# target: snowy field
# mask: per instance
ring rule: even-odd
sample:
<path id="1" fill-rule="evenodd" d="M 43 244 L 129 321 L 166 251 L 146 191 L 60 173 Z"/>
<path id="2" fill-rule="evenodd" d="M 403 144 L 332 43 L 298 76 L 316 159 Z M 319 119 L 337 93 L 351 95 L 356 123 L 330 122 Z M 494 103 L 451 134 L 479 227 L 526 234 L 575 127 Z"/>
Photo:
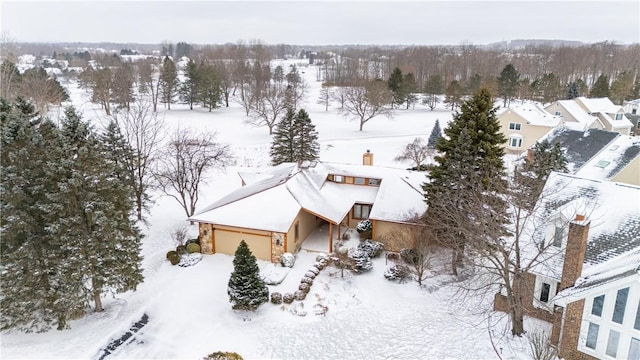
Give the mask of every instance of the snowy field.
<path id="1" fill-rule="evenodd" d="M 453 281 L 442 264 L 446 259 L 434 261 L 433 275 L 421 289 L 415 281 L 401 284 L 385 280 L 383 274 L 387 266 L 384 258 L 374 259 L 374 270 L 361 275 L 346 274 L 342 279 L 337 269 L 328 267 L 320 273 L 305 300 L 287 305 L 264 304 L 256 312 L 248 313 L 231 310 L 226 291 L 229 276 L 233 269 L 231 256 L 217 254 L 204 256 L 202 261 L 191 267 L 172 266 L 165 258 L 166 252 L 176 247 L 170 235 L 177 228 L 188 225 L 190 234 L 197 235 L 197 227 L 189 225 L 179 204 L 169 197 L 157 197 L 150 214 L 142 251 L 145 281 L 136 291 L 105 297 L 105 311 L 72 321 L 70 330 L 33 334 L 6 332 L 1 335 L 0 358 L 5 359 L 21 358 L 42 359 L 100 359 L 107 345 L 127 332 L 146 313 L 149 323 L 105 359 L 197 359 L 216 351 L 233 351 L 248 359 L 494 359 L 528 359 L 528 345 L 524 339 L 511 339 L 503 314 L 490 313 L 492 297 L 463 303 L 456 296 Z M 321 161 L 352 163 L 361 163 L 363 154 L 367 149 L 374 153 L 374 165 L 404 168 L 413 165 L 392 160 L 416 136 L 427 138 L 437 118 L 443 128 L 453 115 L 442 103 L 434 112 L 417 103 L 415 109 L 396 111 L 392 120 L 381 116 L 366 123 L 362 132 L 358 131 L 358 123 L 339 116 L 334 105 L 325 113 L 323 105 L 316 104 L 320 89 L 314 67 L 299 67 L 310 88 L 304 106 L 316 126 L 321 144 Z M 228 108 L 216 109 L 211 113 L 203 109 L 189 110 L 185 105 L 172 105 L 172 111 L 159 111 L 169 128 L 188 127 L 218 131 L 217 141 L 231 144 L 236 163 L 224 171 L 210 173 L 198 204 L 201 208 L 241 185 L 236 171 L 248 167 L 268 165 L 271 138 L 266 127 L 256 128 L 248 125 L 241 106 L 234 103 Z M 313 265 L 318 254 L 302 250 L 298 255 L 296 263 L 279 286 L 270 286 L 270 291 L 293 292 L 305 272 Z M 70 83 L 73 104 L 97 124 L 104 123 L 104 114 L 98 106 L 87 101 L 88 95 Z M 327 307 L 326 315 L 316 315 L 317 303 Z M 260 261 L 261 270 L 267 271 L 272 265 Z"/>

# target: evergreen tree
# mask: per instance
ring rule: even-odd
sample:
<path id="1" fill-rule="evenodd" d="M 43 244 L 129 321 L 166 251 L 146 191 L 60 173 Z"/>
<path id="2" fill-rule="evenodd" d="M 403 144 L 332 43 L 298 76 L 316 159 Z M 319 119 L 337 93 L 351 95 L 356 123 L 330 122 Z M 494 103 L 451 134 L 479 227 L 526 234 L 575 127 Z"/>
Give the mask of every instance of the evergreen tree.
<path id="1" fill-rule="evenodd" d="M 609 82 L 609 78 L 607 75 L 601 74 L 596 81 L 593 86 L 589 95 L 592 98 L 596 98 L 609 97 L 610 93 Z"/>
<path id="2" fill-rule="evenodd" d="M 404 95 L 404 100 L 407 104 L 406 107 L 407 109 L 416 102 L 417 98 L 416 93 L 418 92 L 418 88 L 417 83 L 415 77 L 413 73 L 408 73 L 404 75 L 402 83 L 402 92 Z"/>
<path id="3" fill-rule="evenodd" d="M 435 148 L 437 142 L 442 136 L 442 131 L 439 123 L 439 119 L 436 119 L 436 121 L 430 135 L 428 139 L 427 146 L 430 148 Z"/>
<path id="4" fill-rule="evenodd" d="M 462 103 L 460 112 L 455 114 L 453 120 L 443 132 L 447 135 L 436 142 L 436 148 L 441 155 L 435 157 L 436 164 L 429 167 L 429 181 L 423 185 L 428 208 L 426 219 L 447 245 L 454 249 L 453 270 L 462 265 L 464 251 L 468 244 L 481 246 L 488 236 L 498 237 L 502 235 L 506 221 L 506 206 L 501 199 L 507 188 L 503 160 L 504 151 L 502 145 L 506 140 L 500 129 L 491 95 L 488 89 L 482 87 L 472 98 Z M 490 235 L 477 229 L 494 232 Z M 477 204 L 480 199 L 483 205 Z M 486 223 L 491 219 L 492 224 Z"/>
<path id="5" fill-rule="evenodd" d="M 285 114 L 276 125 L 273 136 L 273 139 L 270 152 L 271 162 L 273 166 L 288 162 L 294 162 L 296 158 L 296 152 L 297 150 L 295 145 L 296 137 L 296 129 L 294 124 L 296 119 L 296 115 L 293 109 L 289 108 Z"/>
<path id="6" fill-rule="evenodd" d="M 392 92 L 393 96 L 392 106 L 395 104 L 399 105 L 405 102 L 405 95 L 403 89 L 403 76 L 402 72 L 400 68 L 396 67 L 391 74 L 388 80 L 388 86 L 390 91 Z"/>
<path id="7" fill-rule="evenodd" d="M 300 109 L 297 114 L 294 121 L 295 140 L 296 152 L 296 161 L 313 161 L 319 159 L 319 151 L 318 134 L 308 114 L 304 109 Z"/>
<path id="8" fill-rule="evenodd" d="M 179 96 L 181 102 L 189 105 L 190 110 L 193 110 L 193 104 L 198 101 L 198 86 L 200 86 L 200 79 L 198 75 L 198 66 L 190 59 L 186 66 L 185 71 L 185 81 L 180 85 L 179 90 Z"/>
<path id="9" fill-rule="evenodd" d="M 178 83 L 177 70 L 176 66 L 174 62 L 169 56 L 165 56 L 162 67 L 160 73 L 160 85 L 162 92 L 162 101 L 167 104 L 169 111 L 171 104 L 174 100 L 178 87 Z"/>
<path id="10" fill-rule="evenodd" d="M 233 309 L 240 310 L 255 310 L 262 304 L 268 301 L 269 290 L 260 276 L 256 258 L 251 252 L 245 241 L 243 239 L 237 248 L 233 262 L 234 269 L 229 280 L 227 292 Z"/>
<path id="11" fill-rule="evenodd" d="M 497 79 L 498 91 L 504 102 L 504 107 L 507 107 L 510 102 L 516 95 L 520 78 L 520 75 L 511 63 L 504 67 Z"/>
<path id="12" fill-rule="evenodd" d="M 625 100 L 631 100 L 632 98 L 634 85 L 633 81 L 633 77 L 629 71 L 621 71 L 616 77 L 611 86 L 610 93 L 611 100 L 616 104 L 621 105 L 623 104 Z"/>
<path id="13" fill-rule="evenodd" d="M 514 190 L 520 193 L 518 197 L 522 201 L 521 208 L 532 209 L 541 193 L 548 177 L 552 171 L 567 172 L 567 161 L 559 143 L 552 144 L 546 139 L 535 144 L 533 150 L 533 155 L 527 158 L 523 164 L 516 167 L 514 183 L 515 183 Z"/>
<path id="14" fill-rule="evenodd" d="M 580 96 L 580 94 L 578 84 L 576 81 L 573 81 L 567 84 L 567 93 L 565 97 L 566 100 L 574 99 Z"/>
<path id="15" fill-rule="evenodd" d="M 482 85 L 483 80 L 481 75 L 480 75 L 476 73 L 469 79 L 466 90 L 468 95 L 469 94 L 474 94 L 479 90 Z"/>
<path id="16" fill-rule="evenodd" d="M 214 66 L 206 64 L 200 64 L 198 68 L 198 80 L 196 88 L 198 92 L 198 98 L 204 107 L 208 108 L 209 112 L 218 107 L 218 105 L 221 100 L 221 94 L 220 83 Z"/>

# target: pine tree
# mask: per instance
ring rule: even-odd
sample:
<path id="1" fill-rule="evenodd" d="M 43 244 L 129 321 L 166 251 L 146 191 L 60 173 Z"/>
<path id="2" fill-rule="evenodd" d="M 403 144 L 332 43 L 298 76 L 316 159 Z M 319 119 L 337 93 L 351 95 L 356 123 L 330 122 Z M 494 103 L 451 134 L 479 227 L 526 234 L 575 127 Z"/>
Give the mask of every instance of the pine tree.
<path id="1" fill-rule="evenodd" d="M 387 83 L 390 91 L 392 92 L 393 96 L 392 107 L 394 103 L 395 104 L 400 105 L 405 101 L 405 95 L 403 89 L 403 76 L 402 72 L 400 68 L 396 67 L 391 74 L 389 78 Z"/>
<path id="2" fill-rule="evenodd" d="M 295 145 L 296 135 L 296 130 L 294 125 L 296 116 L 295 112 L 289 108 L 286 113 L 277 124 L 273 135 L 273 139 L 270 152 L 271 162 L 273 166 L 288 162 L 294 162 L 296 159 L 296 152 L 297 150 Z"/>
<path id="3" fill-rule="evenodd" d="M 453 120 L 443 132 L 447 135 L 436 142 L 436 148 L 441 155 L 435 157 L 436 164 L 429 168 L 429 181 L 423 185 L 428 206 L 427 220 L 443 238 L 449 237 L 446 241 L 454 250 L 455 257 L 453 271 L 457 266 L 461 266 L 465 247 L 470 243 L 475 245 L 484 241 L 483 235 L 488 235 L 476 229 L 491 229 L 496 237 L 501 235 L 504 230 L 506 207 L 501 198 L 507 187 L 503 159 L 504 151 L 501 144 L 506 140 L 500 129 L 491 95 L 488 89 L 482 87 L 472 98 L 462 103 L 460 112 L 455 114 Z M 491 219 L 491 226 L 485 222 Z M 480 199 L 483 205 L 477 204 Z"/>
<path id="4" fill-rule="evenodd" d="M 220 83 L 214 66 L 206 64 L 200 64 L 198 68 L 198 82 L 196 88 L 198 92 L 198 98 L 204 107 L 208 108 L 209 112 L 218 107 L 218 105 L 221 100 L 221 94 Z"/>
<path id="5" fill-rule="evenodd" d="M 319 159 L 319 151 L 318 134 L 308 114 L 304 109 L 300 109 L 297 114 L 294 121 L 296 153 L 296 161 L 313 161 Z"/>
<path id="6" fill-rule="evenodd" d="M 197 102 L 198 98 L 198 86 L 200 86 L 200 79 L 198 75 L 198 66 L 190 59 L 186 66 L 185 73 L 186 78 L 184 82 L 180 85 L 179 90 L 180 101 L 184 103 L 189 105 L 190 110 L 193 110 L 193 104 Z"/>
<path id="7" fill-rule="evenodd" d="M 504 105 L 502 106 L 507 107 L 510 102 L 516 95 L 520 78 L 520 75 L 511 63 L 504 67 L 497 79 L 498 90 L 501 97 L 503 97 Z"/>
<path id="8" fill-rule="evenodd" d="M 442 136 L 442 131 L 439 123 L 439 119 L 436 119 L 436 121 L 430 135 L 428 139 L 427 146 L 430 148 L 435 148 L 437 142 Z"/>
<path id="9" fill-rule="evenodd" d="M 629 71 L 621 71 L 616 77 L 611 86 L 610 93 L 610 97 L 612 101 L 616 104 L 622 105 L 625 100 L 630 100 L 632 99 L 634 83 L 633 82 L 633 77 Z"/>
<path id="10" fill-rule="evenodd" d="M 260 276 L 256 258 L 251 252 L 245 241 L 243 239 L 237 248 L 233 262 L 234 269 L 229 280 L 227 292 L 233 309 L 240 310 L 255 310 L 262 304 L 268 301 L 269 292 L 268 288 Z"/>
<path id="11" fill-rule="evenodd" d="M 173 102 L 178 88 L 178 83 L 177 70 L 176 66 L 174 62 L 169 56 L 165 56 L 162 67 L 160 73 L 160 85 L 162 92 L 162 101 L 167 104 L 169 110 L 170 110 L 170 106 Z"/>
<path id="12" fill-rule="evenodd" d="M 548 177 L 552 171 L 567 172 L 567 161 L 559 143 L 552 144 L 546 139 L 535 144 L 533 150 L 533 156 L 527 159 L 523 164 L 516 167 L 515 176 L 515 191 L 521 192 L 518 197 L 522 202 L 521 208 L 531 209 L 535 204 L 542 191 Z"/>
<path id="13" fill-rule="evenodd" d="M 610 93 L 609 82 L 609 78 L 607 75 L 601 74 L 596 81 L 593 86 L 589 95 L 592 98 L 596 98 L 609 97 Z"/>
<path id="14" fill-rule="evenodd" d="M 580 96 L 578 84 L 576 81 L 573 81 L 567 84 L 567 95 L 566 93 L 565 99 L 569 100 L 574 99 Z"/>
<path id="15" fill-rule="evenodd" d="M 417 82 L 413 73 L 406 73 L 403 78 L 401 90 L 405 101 L 407 105 L 406 104 L 406 109 L 407 109 L 416 102 L 417 98 L 416 94 L 415 94 L 418 90 Z"/>

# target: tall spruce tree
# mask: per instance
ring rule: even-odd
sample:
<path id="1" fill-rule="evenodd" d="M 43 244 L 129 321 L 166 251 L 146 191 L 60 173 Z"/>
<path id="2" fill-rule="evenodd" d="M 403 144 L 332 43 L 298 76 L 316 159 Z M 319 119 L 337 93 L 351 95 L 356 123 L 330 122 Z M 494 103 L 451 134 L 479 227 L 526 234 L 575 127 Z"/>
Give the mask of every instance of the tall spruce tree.
<path id="1" fill-rule="evenodd" d="M 428 148 L 435 148 L 437 142 L 442 136 L 442 131 L 439 123 L 439 119 L 436 119 L 436 121 L 429 136 L 427 143 Z"/>
<path id="2" fill-rule="evenodd" d="M 251 252 L 246 242 L 242 240 L 237 248 L 233 262 L 234 268 L 228 283 L 228 288 L 227 292 L 233 309 L 240 310 L 255 310 L 262 304 L 268 301 L 269 292 L 268 288 L 260 276 L 256 258 Z"/>
<path id="3" fill-rule="evenodd" d="M 554 144 L 545 139 L 535 144 L 531 153 L 522 164 L 517 165 L 514 174 L 514 191 L 519 192 L 520 207 L 526 209 L 532 209 L 539 197 L 543 189 L 547 179 L 552 171 L 567 172 L 567 159 L 558 142 Z"/>
<path id="4" fill-rule="evenodd" d="M 609 78 L 606 74 L 601 74 L 597 79 L 593 86 L 589 95 L 592 99 L 593 98 L 609 97 L 610 93 Z"/>
<path id="5" fill-rule="evenodd" d="M 391 74 L 389 78 L 387 83 L 390 91 L 392 92 L 393 96 L 392 106 L 395 104 L 399 106 L 404 102 L 406 97 L 403 90 L 403 76 L 402 72 L 400 68 L 396 67 Z"/>
<path id="6" fill-rule="evenodd" d="M 179 88 L 179 96 L 181 102 L 189 105 L 190 110 L 193 110 L 193 106 L 198 100 L 198 87 L 201 81 L 198 75 L 198 66 L 190 59 L 186 66 L 185 73 L 186 78 Z"/>
<path id="7" fill-rule="evenodd" d="M 507 107 L 512 99 L 515 98 L 517 92 L 520 79 L 520 75 L 513 65 L 510 63 L 504 67 L 497 79 L 497 83 L 499 94 L 503 99 L 503 106 Z"/>
<path id="8" fill-rule="evenodd" d="M 567 84 L 567 95 L 566 93 L 565 99 L 569 100 L 574 99 L 580 96 L 578 84 L 576 81 L 573 81 Z"/>
<path id="9" fill-rule="evenodd" d="M 176 95 L 178 91 L 178 86 L 179 84 L 177 74 L 177 70 L 176 66 L 174 62 L 169 56 L 165 56 L 162 67 L 160 73 L 160 86 L 162 93 L 162 100 L 167 106 L 170 111 L 170 106 L 173 102 Z"/>
<path id="10" fill-rule="evenodd" d="M 318 134 L 308 114 L 304 109 L 300 109 L 297 114 L 294 122 L 296 154 L 296 161 L 313 161 L 319 159 L 319 151 Z"/>
<path id="11" fill-rule="evenodd" d="M 428 207 L 426 219 L 445 244 L 453 248 L 452 271 L 463 265 L 465 249 L 468 245 L 479 245 L 485 240 L 485 236 L 500 236 L 504 231 L 506 205 L 500 200 L 507 188 L 503 159 L 504 151 L 501 145 L 506 139 L 501 133 L 491 95 L 488 89 L 482 87 L 472 98 L 462 103 L 460 112 L 455 114 L 453 120 L 443 132 L 447 135 L 436 142 L 436 148 L 441 155 L 435 157 L 436 164 L 429 167 L 429 179 L 423 186 Z M 491 235 L 477 229 L 486 229 L 496 233 Z M 494 222 L 490 228 L 486 222 L 487 218 Z M 479 198 L 483 203 L 480 207 L 477 203 Z"/>
<path id="12" fill-rule="evenodd" d="M 295 144 L 296 136 L 296 129 L 294 125 L 295 121 L 296 115 L 293 109 L 289 108 L 284 116 L 280 119 L 275 128 L 270 152 L 271 162 L 274 166 L 282 163 L 295 161 L 296 157 L 296 148 Z"/>

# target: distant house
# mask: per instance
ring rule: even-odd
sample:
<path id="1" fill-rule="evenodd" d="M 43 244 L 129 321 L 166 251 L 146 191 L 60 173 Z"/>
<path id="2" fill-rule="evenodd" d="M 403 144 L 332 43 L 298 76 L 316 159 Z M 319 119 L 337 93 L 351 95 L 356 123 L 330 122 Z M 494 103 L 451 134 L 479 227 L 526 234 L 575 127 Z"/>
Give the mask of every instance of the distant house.
<path id="1" fill-rule="evenodd" d="M 527 315 L 551 322 L 553 326 L 551 341 L 558 347 L 560 358 L 575 359 L 639 359 L 640 296 L 640 187 L 613 182 L 596 180 L 553 172 L 549 177 L 536 207 L 540 211 L 534 216 L 544 216 L 547 220 L 543 223 L 532 222 L 526 234 L 530 234 L 521 245 L 523 250 L 523 258 L 535 264 L 525 276 L 527 290 L 523 300 Z M 496 294 L 494 309 L 502 311 L 507 309 L 504 295 Z"/>
<path id="2" fill-rule="evenodd" d="M 547 111 L 563 118 L 563 125 L 571 129 L 585 131 L 591 128 L 617 132 L 623 135 L 630 135 L 633 125 L 625 115 L 624 107 L 612 103 L 608 98 L 591 98 L 579 97 L 571 100 L 559 100 L 545 107 Z"/>
<path id="3" fill-rule="evenodd" d="M 623 105 L 623 109 L 626 114 L 639 115 L 640 115 L 640 99 L 635 99 L 633 100 L 625 101 Z"/>
<path id="4" fill-rule="evenodd" d="M 334 240 L 338 239 L 343 229 L 355 227 L 362 219 L 370 219 L 373 224 L 372 237 L 385 243 L 386 249 L 395 250 L 415 246 L 392 234 L 410 225 L 411 214 L 420 215 L 427 211 L 421 186 L 425 179 L 424 173 L 374 166 L 372 152 L 363 154 L 363 165 L 355 165 L 317 162 L 285 163 L 262 172 L 250 174 L 240 174 L 243 186 L 227 195 L 193 216 L 188 220 L 199 223 L 200 242 L 203 253 L 215 253 L 234 254 L 240 241 L 245 240 L 256 258 L 276 262 L 284 252 L 297 252 L 308 235 L 322 226 L 328 226 L 329 230 L 325 251 L 332 251 Z"/>
<path id="5" fill-rule="evenodd" d="M 562 118 L 551 114 L 544 109 L 540 105 L 533 103 L 527 103 L 507 108 L 498 114 L 498 120 L 501 127 L 501 131 L 507 139 L 506 148 L 508 152 L 522 152 L 523 149 L 527 149 L 537 142 L 536 141 L 553 129 L 561 125 Z"/>

